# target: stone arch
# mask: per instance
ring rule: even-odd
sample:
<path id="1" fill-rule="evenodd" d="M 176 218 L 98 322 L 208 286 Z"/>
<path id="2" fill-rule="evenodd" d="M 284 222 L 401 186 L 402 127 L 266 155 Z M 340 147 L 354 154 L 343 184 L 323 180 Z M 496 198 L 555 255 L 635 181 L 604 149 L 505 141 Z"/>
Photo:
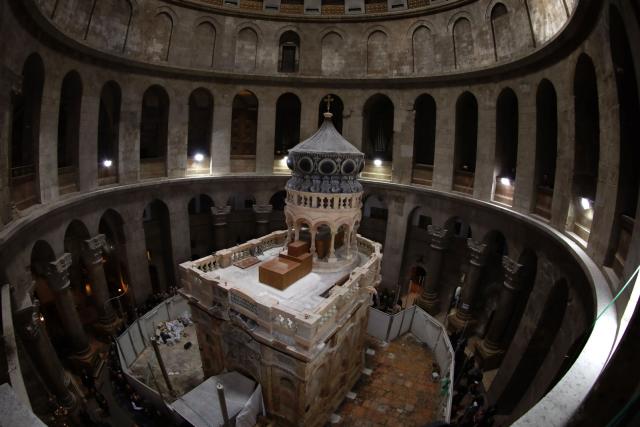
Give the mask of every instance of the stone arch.
<path id="1" fill-rule="evenodd" d="M 437 106 L 434 98 L 430 95 L 425 93 L 417 97 L 412 108 L 415 112 L 414 119 L 413 152 L 413 167 L 412 182 L 424 185 L 431 185 L 433 176 L 433 170 L 435 151 Z"/>
<path id="2" fill-rule="evenodd" d="M 454 172 L 453 189 L 460 192 L 473 193 L 474 178 L 476 163 L 478 132 L 478 103 L 476 97 L 471 93 L 466 91 L 460 95 L 456 103 L 455 129 L 454 152 Z"/>
<path id="3" fill-rule="evenodd" d="M 367 160 L 379 159 L 383 161 L 391 162 L 393 158 L 394 114 L 394 104 L 388 96 L 379 93 L 369 97 L 363 107 L 363 133 L 362 137 L 364 154 Z"/>
<path id="4" fill-rule="evenodd" d="M 189 174 L 206 174 L 210 173 L 211 167 L 211 149 L 213 130 L 214 100 L 213 96 L 209 90 L 203 87 L 199 87 L 192 91 L 189 97 L 189 113 L 187 143 L 187 161 Z"/>
<path id="5" fill-rule="evenodd" d="M 421 24 L 415 28 L 411 35 L 413 66 L 414 73 L 425 74 L 433 71 L 434 67 L 435 53 L 434 36 L 432 31 L 427 25 Z"/>
<path id="6" fill-rule="evenodd" d="M 166 165 L 168 145 L 169 114 L 170 104 L 169 96 L 165 88 L 159 85 L 152 85 L 144 92 L 142 100 L 142 106 L 140 122 L 140 174 L 142 178 L 160 176 L 166 176 Z"/>
<path id="7" fill-rule="evenodd" d="M 454 216 L 447 219 L 444 224 L 444 228 L 455 238 L 465 239 L 473 237 L 472 229 L 469 223 L 464 219 L 457 216 Z"/>
<path id="8" fill-rule="evenodd" d="M 324 113 L 327 112 L 327 107 L 326 100 L 328 97 L 332 100 L 330 104 L 329 112 L 333 114 L 332 121 L 334 126 L 339 133 L 342 133 L 343 121 L 343 117 L 344 105 L 342 99 L 336 94 L 331 93 L 322 97 L 319 104 L 318 127 L 320 127 L 324 120 Z"/>
<path id="9" fill-rule="evenodd" d="M 493 199 L 506 204 L 511 205 L 513 201 L 514 186 L 516 178 L 518 147 L 519 123 L 519 117 L 518 98 L 516 94 L 512 89 L 507 87 L 501 91 L 498 97 L 496 107 L 496 137 L 494 157 L 495 161 L 494 166 L 494 178 L 495 182 Z"/>
<path id="10" fill-rule="evenodd" d="M 495 61 L 506 58 L 511 54 L 511 27 L 510 14 L 505 4 L 501 2 L 497 2 L 491 6 L 490 18 Z"/>
<path id="11" fill-rule="evenodd" d="M 290 92 L 286 92 L 278 97 L 276 104 L 276 113 L 274 145 L 275 155 L 279 157 L 285 156 L 289 150 L 300 142 L 301 105 L 300 99 L 294 94 Z"/>
<path id="12" fill-rule="evenodd" d="M 189 227 L 191 259 L 196 260 L 214 251 L 213 242 L 214 238 L 213 234 L 214 226 L 211 213 L 211 209 L 214 205 L 214 201 L 206 194 L 200 194 L 191 198 L 188 203 Z"/>
<path id="13" fill-rule="evenodd" d="M 342 51 L 344 38 L 337 31 L 328 31 L 321 39 L 321 70 L 323 75 L 334 75 L 341 72 L 345 65 L 345 59 Z"/>
<path id="14" fill-rule="evenodd" d="M 544 79 L 539 82 L 536 94 L 536 145 L 535 168 L 534 174 L 536 193 L 534 212 L 546 218 L 551 220 L 551 203 L 555 181 L 558 137 L 558 122 L 557 95 L 553 84 L 548 79 Z"/>
<path id="15" fill-rule="evenodd" d="M 258 99 L 254 93 L 247 90 L 242 90 L 234 97 L 232 107 L 231 141 L 231 172 L 255 171 L 255 159 L 257 147 L 257 128 L 259 109 L 259 103 Z"/>
<path id="16" fill-rule="evenodd" d="M 95 3 L 94 9 L 91 19 L 87 35 L 88 42 L 92 44 L 114 52 L 124 52 L 126 45 L 133 15 L 133 6 L 130 0 L 102 0 Z"/>
<path id="17" fill-rule="evenodd" d="M 245 26 L 238 31 L 236 39 L 235 58 L 235 66 L 243 71 L 254 71 L 257 67 L 257 53 L 259 40 L 258 38 L 258 34 L 254 28 L 250 26 Z"/>
<path id="18" fill-rule="evenodd" d="M 117 82 L 111 80 L 103 85 L 100 95 L 100 100 L 98 124 L 98 147 L 97 151 L 98 173 L 98 180 L 99 184 L 105 184 L 117 181 L 118 171 L 119 147 L 119 139 L 120 116 L 122 93 L 120 86 Z"/>
<path id="19" fill-rule="evenodd" d="M 217 32 L 215 24 L 212 19 L 206 17 L 198 19 L 194 28 L 193 53 L 192 64 L 197 67 L 209 68 L 214 66 L 215 49 Z"/>
<path id="20" fill-rule="evenodd" d="M 389 69 L 388 34 L 380 29 L 375 29 L 368 34 L 367 41 L 366 74 L 383 74 L 388 73 Z"/>
<path id="21" fill-rule="evenodd" d="M 295 31 L 290 29 L 285 31 L 280 35 L 278 43 L 279 47 L 278 60 L 278 71 L 285 73 L 294 73 L 298 71 L 300 52 L 300 35 Z"/>
<path id="22" fill-rule="evenodd" d="M 475 51 L 472 22 L 466 15 L 457 15 L 457 19 L 453 22 L 452 31 L 454 58 L 454 67 L 457 69 L 462 68 L 466 68 L 473 65 L 474 55 Z"/>
<path id="23" fill-rule="evenodd" d="M 146 52 L 148 59 L 158 61 L 168 61 L 175 22 L 175 13 L 165 6 L 158 9 L 152 21 L 152 26 L 147 37 L 144 38 L 147 40 Z"/>
<path id="24" fill-rule="evenodd" d="M 170 213 L 166 204 L 162 201 L 158 199 L 154 199 L 146 205 L 143 212 L 142 219 L 147 255 L 150 280 L 154 293 L 167 291 L 169 287 L 176 285 L 175 278 L 171 237 L 171 230 Z"/>

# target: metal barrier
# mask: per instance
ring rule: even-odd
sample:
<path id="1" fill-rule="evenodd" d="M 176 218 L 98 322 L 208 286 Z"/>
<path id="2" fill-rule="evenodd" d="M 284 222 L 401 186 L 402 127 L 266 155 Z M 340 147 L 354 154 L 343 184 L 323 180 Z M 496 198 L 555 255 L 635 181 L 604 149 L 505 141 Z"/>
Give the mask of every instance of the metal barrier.
<path id="1" fill-rule="evenodd" d="M 367 329 L 367 334 L 386 342 L 392 341 L 408 332 L 412 333 L 417 339 L 425 344 L 430 348 L 439 367 L 442 387 L 441 413 L 445 422 L 450 422 L 452 401 L 453 381 L 454 352 L 444 326 L 437 320 L 416 305 L 395 314 L 388 314 L 372 307 L 369 308 L 369 319 Z"/>

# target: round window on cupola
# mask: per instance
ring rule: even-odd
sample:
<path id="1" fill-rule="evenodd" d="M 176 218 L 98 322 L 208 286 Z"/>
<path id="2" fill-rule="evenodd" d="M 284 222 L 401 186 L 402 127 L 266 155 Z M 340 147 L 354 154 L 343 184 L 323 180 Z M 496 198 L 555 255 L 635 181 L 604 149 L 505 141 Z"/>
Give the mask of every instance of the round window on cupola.
<path id="1" fill-rule="evenodd" d="M 356 167 L 354 160 L 350 159 L 348 159 L 342 162 L 341 171 L 343 175 L 349 175 L 353 173 L 355 171 Z"/>
<path id="2" fill-rule="evenodd" d="M 298 167 L 303 173 L 308 174 L 312 173 L 313 171 L 313 161 L 308 157 L 302 157 L 298 162 Z"/>
<path id="3" fill-rule="evenodd" d="M 336 173 L 338 167 L 335 161 L 331 159 L 324 159 L 319 162 L 319 170 L 321 174 L 326 175 L 331 175 Z"/>

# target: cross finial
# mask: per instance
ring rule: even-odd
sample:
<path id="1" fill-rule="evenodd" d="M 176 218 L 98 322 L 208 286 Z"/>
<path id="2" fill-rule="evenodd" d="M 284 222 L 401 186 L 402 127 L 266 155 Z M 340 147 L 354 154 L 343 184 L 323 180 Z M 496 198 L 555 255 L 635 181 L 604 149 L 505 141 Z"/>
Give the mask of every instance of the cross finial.
<path id="1" fill-rule="evenodd" d="M 326 104 L 327 108 L 326 111 L 329 112 L 330 110 L 331 103 L 335 100 L 334 99 L 331 95 L 327 95 L 323 100 Z"/>

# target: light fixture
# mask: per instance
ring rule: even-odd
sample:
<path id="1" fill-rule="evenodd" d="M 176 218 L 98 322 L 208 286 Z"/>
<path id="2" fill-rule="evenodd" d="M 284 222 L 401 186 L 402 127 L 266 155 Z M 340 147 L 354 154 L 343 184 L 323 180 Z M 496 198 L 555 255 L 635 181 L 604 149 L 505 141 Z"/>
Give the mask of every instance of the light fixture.
<path id="1" fill-rule="evenodd" d="M 507 177 L 501 177 L 500 179 L 500 183 L 505 186 L 510 186 L 511 184 L 511 179 Z"/>
<path id="2" fill-rule="evenodd" d="M 194 156 L 194 160 L 197 162 L 202 162 L 204 159 L 204 155 L 200 153 L 196 153 Z"/>
<path id="3" fill-rule="evenodd" d="M 588 210 L 592 208 L 592 201 L 587 198 L 583 197 L 580 199 L 580 203 L 582 207 L 584 210 Z"/>
<path id="4" fill-rule="evenodd" d="M 108 159 L 105 159 L 103 162 L 103 166 L 107 168 L 111 167 L 113 163 L 112 160 Z"/>
<path id="5" fill-rule="evenodd" d="M 382 160 L 380 159 L 374 159 L 373 164 L 374 162 L 374 166 L 378 167 L 382 166 Z"/>

